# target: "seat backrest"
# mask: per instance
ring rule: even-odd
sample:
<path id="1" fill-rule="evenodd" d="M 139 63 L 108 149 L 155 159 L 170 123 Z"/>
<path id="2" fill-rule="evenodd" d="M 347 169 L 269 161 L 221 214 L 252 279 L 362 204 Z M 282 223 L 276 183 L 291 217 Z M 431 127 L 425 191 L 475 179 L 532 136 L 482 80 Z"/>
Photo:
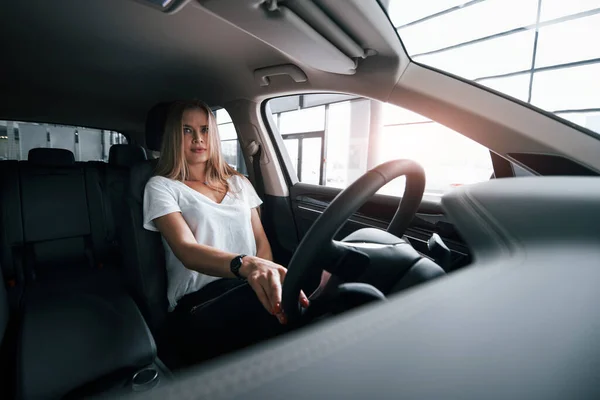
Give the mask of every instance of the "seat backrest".
<path id="1" fill-rule="evenodd" d="M 127 205 L 122 232 L 123 258 L 123 266 L 132 292 L 153 333 L 160 335 L 160 330 L 166 318 L 168 309 L 167 290 L 167 280 L 163 247 L 160 233 L 149 231 L 143 228 L 143 197 L 145 185 L 153 174 L 157 160 L 149 160 L 132 167 L 130 173 L 130 189 L 126 199 Z"/>
<path id="2" fill-rule="evenodd" d="M 0 227 L 0 263 L 4 277 L 8 285 L 14 286 L 23 283 L 22 270 L 20 266 L 21 255 L 23 240 L 23 230 L 21 218 L 22 214 L 21 207 L 20 194 L 21 190 L 18 169 L 19 165 L 18 161 L 9 160 L 0 162 Z"/>
<path id="3" fill-rule="evenodd" d="M 105 237 L 97 239 L 101 242 L 97 252 L 101 255 L 99 261 L 104 263 L 121 265 L 121 231 L 127 206 L 125 198 L 128 192 L 129 182 L 129 169 L 135 164 L 146 160 L 146 152 L 140 145 L 120 144 L 111 147 L 108 163 L 97 161 L 90 161 L 86 163 L 86 175 L 88 187 L 88 191 L 94 199 L 101 199 L 100 204 L 93 204 L 97 207 L 91 207 L 98 211 L 90 215 L 91 220 L 95 219 L 96 224 L 102 227 Z"/>
<path id="4" fill-rule="evenodd" d="M 120 144 L 111 146 L 109 158 L 109 162 L 106 168 L 105 180 L 108 197 L 108 201 L 111 207 L 112 220 L 115 226 L 112 228 L 113 240 L 121 241 L 122 224 L 125 219 L 125 213 L 127 210 L 126 198 L 128 194 L 130 168 L 139 163 L 147 160 L 146 153 L 142 146 L 129 144 Z"/>
<path id="5" fill-rule="evenodd" d="M 33 279 L 37 276 L 44 277 L 47 273 L 54 274 L 83 267 L 93 267 L 93 262 L 91 239 L 91 230 L 86 189 L 86 182 L 83 168 L 75 164 L 73 153 L 61 149 L 39 148 L 30 150 L 29 162 L 21 162 L 19 167 L 25 261 L 24 269 L 27 277 Z"/>
<path id="6" fill-rule="evenodd" d="M 15 350 L 13 345 L 13 341 L 8 337 L 8 326 L 11 315 L 8 299 L 8 295 L 5 288 L 4 284 L 0 284 L 0 371 L 4 371 L 0 376 L 0 389 L 4 398 L 8 398 L 13 394 L 14 386 L 11 382 L 14 382 L 14 367 L 13 363 Z M 4 280 L 2 272 L 0 269 L 0 279 Z"/>
<path id="7" fill-rule="evenodd" d="M 137 164 L 131 168 L 129 178 L 129 192 L 126 199 L 128 205 L 123 226 L 122 244 L 125 249 L 123 258 L 125 271 L 134 296 L 151 329 L 155 335 L 161 336 L 163 327 L 168 311 L 167 286 L 167 278 L 162 240 L 159 233 L 149 231 L 143 228 L 143 201 L 144 189 L 147 182 L 154 173 L 157 160 L 150 160 Z M 146 126 L 146 148 L 159 152 L 168 110 L 171 103 L 160 103 L 152 108 L 147 115 Z"/>
<path id="8" fill-rule="evenodd" d="M 131 144 L 117 144 L 110 147 L 109 158 L 108 164 L 112 167 L 121 168 L 130 168 L 140 162 L 147 160 L 147 156 L 143 147 Z"/>
<path id="9" fill-rule="evenodd" d="M 5 257 L 3 248 L 3 258 L 12 256 L 13 270 L 21 267 L 26 281 L 42 281 L 48 279 L 76 278 L 72 275 L 86 274 L 89 269 L 99 268 L 107 257 L 109 246 L 107 241 L 105 211 L 106 206 L 98 168 L 90 164 L 75 163 L 73 153 L 67 150 L 47 148 L 31 149 L 28 160 L 18 163 L 18 184 L 15 202 L 20 203 L 21 211 L 18 218 L 14 218 L 11 229 L 12 251 Z M 18 238 L 17 226 L 22 226 L 22 239 L 20 243 L 16 242 Z M 14 191 L 15 187 L 9 189 Z"/>

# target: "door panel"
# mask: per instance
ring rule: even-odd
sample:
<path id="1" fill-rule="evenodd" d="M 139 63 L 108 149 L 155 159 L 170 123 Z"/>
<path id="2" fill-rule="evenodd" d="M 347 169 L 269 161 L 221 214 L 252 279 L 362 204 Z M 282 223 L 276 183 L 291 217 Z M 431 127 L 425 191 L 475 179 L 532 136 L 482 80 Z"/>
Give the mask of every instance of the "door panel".
<path id="1" fill-rule="evenodd" d="M 470 252 L 452 225 L 445 217 L 439 201 L 423 200 L 422 204 L 405 235 L 415 249 L 425 255 L 429 256 L 427 242 L 433 233 L 438 233 L 452 252 L 452 264 L 449 270 L 453 270 L 470 263 Z M 303 237 L 314 222 L 342 189 L 298 183 L 290 188 L 291 204 L 299 238 Z M 369 227 L 377 228 L 385 230 L 395 213 L 400 201 L 397 197 L 382 195 L 376 195 L 361 207 L 339 231 L 335 239 L 340 240 L 358 229 Z"/>
<path id="2" fill-rule="evenodd" d="M 298 232 L 295 228 L 296 224 L 294 218 L 290 198 L 284 197 L 264 195 L 264 203 L 261 208 L 261 220 L 266 234 L 272 249 L 274 260 L 281 265 L 287 266 L 292 256 L 295 249 L 299 243 Z"/>

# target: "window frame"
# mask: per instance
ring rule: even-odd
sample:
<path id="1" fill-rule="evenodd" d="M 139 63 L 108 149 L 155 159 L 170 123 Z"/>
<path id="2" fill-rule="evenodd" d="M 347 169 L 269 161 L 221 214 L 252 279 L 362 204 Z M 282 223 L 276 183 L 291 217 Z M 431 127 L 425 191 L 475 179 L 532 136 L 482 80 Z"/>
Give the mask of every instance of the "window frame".
<path id="1" fill-rule="evenodd" d="M 325 130 L 320 131 L 315 131 L 299 133 L 281 135 L 285 146 L 285 140 L 298 140 L 298 162 L 296 166 L 296 174 L 299 181 L 301 182 L 302 178 L 302 166 L 303 144 L 303 139 L 316 138 L 321 139 L 321 147 L 319 173 L 319 186 L 325 186 L 325 162 L 323 161 L 325 158 Z"/>
<path id="2" fill-rule="evenodd" d="M 345 96 L 350 96 L 354 99 L 368 99 L 365 97 L 351 94 L 327 92 L 313 92 L 309 93 L 300 93 L 269 97 L 261 102 L 260 109 L 260 113 L 265 125 L 269 137 L 274 145 L 275 152 L 278 162 L 281 167 L 288 189 L 299 183 L 316 187 L 344 190 L 323 184 L 326 180 L 325 171 L 325 155 L 323 150 L 326 149 L 326 135 L 323 131 L 321 162 L 320 169 L 323 169 L 322 178 L 319 185 L 301 182 L 298 175 L 295 172 L 292 160 L 287 152 L 281 149 L 287 149 L 284 141 L 287 136 L 302 135 L 305 133 L 287 134 L 282 135 L 278 130 L 278 124 L 270 110 L 268 103 L 272 100 L 285 97 L 311 95 L 320 94 L 324 95 L 331 94 L 337 94 Z M 490 155 L 493 174 L 489 180 L 504 177 L 514 177 L 515 173 L 510 161 L 488 149 Z M 326 104 L 327 107 L 332 104 L 351 100 L 345 99 Z M 379 195 L 399 198 L 402 196 L 397 196 L 386 194 Z M 325 118 L 325 129 L 327 126 L 327 112 Z M 434 120 L 429 121 L 445 126 Z M 312 134 L 316 132 L 306 132 Z"/>
<path id="3" fill-rule="evenodd" d="M 211 110 L 215 119 L 215 123 L 219 132 L 219 140 L 221 145 L 225 142 L 236 141 L 236 158 L 237 160 L 236 171 L 248 177 L 248 170 L 245 159 L 244 154 L 240 141 L 240 139 L 237 127 L 231 116 L 225 107 L 220 106 L 212 107 L 211 106 Z M 236 134 L 235 138 L 222 139 L 221 133 L 218 126 L 232 124 Z M 217 120 L 217 110 L 224 110 L 227 114 L 229 118 L 229 121 L 219 124 Z"/>
<path id="4" fill-rule="evenodd" d="M 46 132 L 45 146 L 40 148 L 64 149 L 64 147 L 56 147 L 52 138 L 55 133 L 51 132 L 51 128 L 65 128 L 73 130 L 73 144 L 80 149 L 65 149 L 73 152 L 76 162 L 101 161 L 105 163 L 109 161 L 110 150 L 111 146 L 119 144 L 136 144 L 128 133 L 105 128 L 90 126 L 73 125 L 53 122 L 33 121 L 25 119 L 18 120 L 8 119 L 4 119 L 1 121 L 22 124 L 28 124 L 45 126 Z M 92 130 L 101 132 L 100 139 L 101 153 L 99 159 L 85 160 L 78 160 L 81 154 L 81 137 L 87 135 L 81 130 Z M 23 134 L 21 126 L 13 126 L 14 141 L 19 142 L 23 141 Z M 17 161 L 26 161 L 29 154 L 20 154 L 21 158 Z M 18 160 L 14 158 L 6 158 L 6 160 Z M 3 132 L 8 133 L 5 129 Z M 3 129 L 6 126 L 2 125 Z"/>

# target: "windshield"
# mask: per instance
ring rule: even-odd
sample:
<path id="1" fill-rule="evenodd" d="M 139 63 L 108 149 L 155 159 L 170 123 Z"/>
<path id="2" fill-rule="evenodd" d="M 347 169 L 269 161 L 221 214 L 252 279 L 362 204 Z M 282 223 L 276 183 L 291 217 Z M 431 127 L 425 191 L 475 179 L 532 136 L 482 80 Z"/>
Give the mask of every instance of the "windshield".
<path id="1" fill-rule="evenodd" d="M 460 76 L 534 105 L 600 134 L 600 46 L 596 43 L 600 37 L 600 0 L 432 0 L 426 1 L 390 0 L 388 13 L 408 53 L 414 61 Z"/>

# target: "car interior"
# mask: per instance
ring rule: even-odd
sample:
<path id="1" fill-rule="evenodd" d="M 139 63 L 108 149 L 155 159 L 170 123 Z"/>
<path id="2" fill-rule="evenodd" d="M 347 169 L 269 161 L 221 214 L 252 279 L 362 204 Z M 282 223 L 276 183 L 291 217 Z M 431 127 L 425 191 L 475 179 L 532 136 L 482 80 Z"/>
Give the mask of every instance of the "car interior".
<path id="1" fill-rule="evenodd" d="M 590 95 L 597 106 L 569 110 L 549 109 L 501 89 L 423 61 L 411 53 L 412 28 L 442 16 L 497 1 L 448 1 L 448 6 L 399 27 L 395 15 L 410 14 L 411 2 L 388 0 L 26 0 L 1 1 L 3 61 L 0 65 L 0 151 L 6 154 L 0 162 L 0 366 L 0 398 L 9 399 L 114 397 L 175 398 L 495 398 L 598 398 L 598 293 L 600 133 L 600 97 Z M 287 334 L 199 364 L 190 360 L 169 320 L 164 250 L 160 234 L 142 228 L 144 187 L 155 172 L 169 106 L 178 99 L 201 99 L 215 112 L 226 160 L 251 181 L 262 200 L 260 216 L 276 262 L 288 268 L 282 302 L 292 330 Z M 542 40 L 541 1 L 536 0 L 537 22 L 530 30 Z M 574 22 L 600 14 L 598 3 L 573 17 Z M 310 294 L 311 306 L 304 310 L 297 305 L 300 291 Z M 415 135 L 396 141 L 397 130 L 415 129 Z M 586 126 L 564 116 L 590 114 Z M 417 129 L 434 124 L 435 135 Z M 527 85 L 531 101 L 534 67 Z M 69 143 L 58 134 L 68 131 Z M 421 142 L 423 151 L 410 147 Z"/>

